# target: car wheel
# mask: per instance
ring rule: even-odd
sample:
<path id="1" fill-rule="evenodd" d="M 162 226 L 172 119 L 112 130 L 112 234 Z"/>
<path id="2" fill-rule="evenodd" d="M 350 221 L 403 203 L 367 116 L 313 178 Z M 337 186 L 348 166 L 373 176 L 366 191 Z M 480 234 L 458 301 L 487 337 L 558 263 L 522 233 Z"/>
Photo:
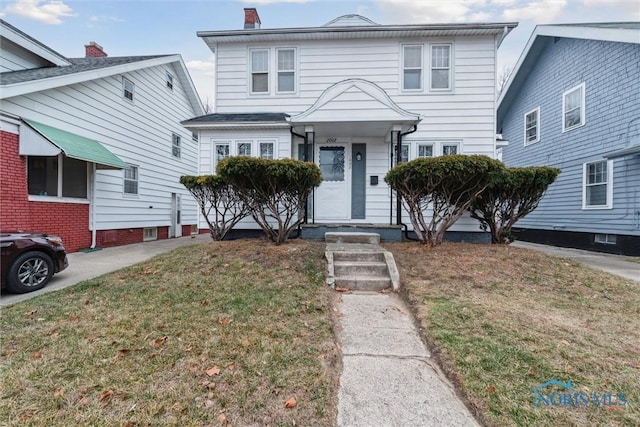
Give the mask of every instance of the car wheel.
<path id="1" fill-rule="evenodd" d="M 17 257 L 10 267 L 8 272 L 7 289 L 14 293 L 24 293 L 34 291 L 43 288 L 51 278 L 54 272 L 54 267 L 52 259 L 46 254 L 39 252 L 27 252 Z"/>

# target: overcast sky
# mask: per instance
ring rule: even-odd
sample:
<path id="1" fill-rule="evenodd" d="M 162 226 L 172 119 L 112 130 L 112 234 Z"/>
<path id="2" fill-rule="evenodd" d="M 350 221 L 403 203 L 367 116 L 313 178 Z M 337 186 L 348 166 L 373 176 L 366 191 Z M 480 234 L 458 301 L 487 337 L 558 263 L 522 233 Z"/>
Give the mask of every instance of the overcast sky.
<path id="1" fill-rule="evenodd" d="M 67 57 L 84 57 L 84 45 L 91 41 L 98 42 L 110 56 L 119 56 L 180 53 L 188 67 L 201 98 L 210 102 L 213 98 L 213 54 L 197 36 L 195 31 L 242 29 L 244 21 L 243 7 L 256 7 L 264 28 L 320 26 L 341 15 L 357 13 L 381 24 L 488 22 L 519 22 L 519 26 L 506 38 L 498 52 L 499 72 L 515 64 L 536 24 L 619 21 L 640 21 L 640 0 L 378 0 L 112 0 L 0 0 L 0 16 L 8 22 Z"/>

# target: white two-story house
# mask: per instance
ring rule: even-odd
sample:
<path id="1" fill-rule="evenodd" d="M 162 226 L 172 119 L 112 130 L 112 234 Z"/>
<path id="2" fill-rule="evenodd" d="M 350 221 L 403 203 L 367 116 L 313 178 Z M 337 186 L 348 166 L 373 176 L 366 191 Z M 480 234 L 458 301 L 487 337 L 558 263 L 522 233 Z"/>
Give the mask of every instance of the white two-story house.
<path id="1" fill-rule="evenodd" d="M 0 19 L 0 155 L 1 161 L 0 230 L 28 230 L 60 235 L 68 251 L 105 247 L 179 236 L 191 232 L 197 221 L 197 205 L 179 180 L 180 176 L 197 173 L 198 142 L 179 122 L 205 112 L 182 58 L 178 55 L 109 57 L 102 47 L 93 42 L 85 45 L 85 58 L 68 58 L 5 21 Z"/>
<path id="2" fill-rule="evenodd" d="M 384 181 L 385 173 L 398 162 L 422 157 L 452 154 L 482 154 L 495 157 L 495 93 L 497 47 L 517 23 L 417 25 L 379 25 L 359 15 L 342 16 L 321 27 L 262 29 L 256 9 L 245 9 L 244 29 L 225 31 L 202 31 L 197 33 L 215 55 L 215 113 L 182 122 L 187 128 L 200 134 L 199 174 L 215 174 L 217 162 L 228 156 L 245 155 L 273 158 L 295 158 L 316 162 L 320 167 L 324 180 L 311 197 L 305 234 L 313 233 L 314 224 L 338 226 L 399 225 L 407 216 L 399 215 L 394 195 Z M 467 234 L 480 231 L 476 222 L 464 218 L 453 230 Z M 239 227 L 250 225 L 245 220 Z"/>

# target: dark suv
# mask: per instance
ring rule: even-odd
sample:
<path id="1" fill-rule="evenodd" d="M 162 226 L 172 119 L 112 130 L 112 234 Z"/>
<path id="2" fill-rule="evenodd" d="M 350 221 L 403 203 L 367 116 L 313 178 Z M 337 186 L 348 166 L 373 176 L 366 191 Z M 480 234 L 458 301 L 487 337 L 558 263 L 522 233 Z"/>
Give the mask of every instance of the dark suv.
<path id="1" fill-rule="evenodd" d="M 12 293 L 24 293 L 40 289 L 46 285 L 54 274 L 65 269 L 68 265 L 65 249 L 62 244 L 62 239 L 58 236 L 20 231 L 0 232 L 1 285 Z"/>

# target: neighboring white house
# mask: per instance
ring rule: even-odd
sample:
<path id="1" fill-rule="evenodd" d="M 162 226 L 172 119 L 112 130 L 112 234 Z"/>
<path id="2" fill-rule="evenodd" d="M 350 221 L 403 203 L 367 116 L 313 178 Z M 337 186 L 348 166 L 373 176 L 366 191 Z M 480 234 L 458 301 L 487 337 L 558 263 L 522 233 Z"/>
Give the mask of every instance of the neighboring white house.
<path id="1" fill-rule="evenodd" d="M 202 31 L 197 33 L 215 54 L 215 113 L 182 122 L 186 127 L 200 135 L 199 174 L 214 174 L 218 160 L 228 156 L 247 155 L 275 158 L 290 157 L 311 160 L 319 164 L 325 180 L 313 195 L 307 222 L 318 224 L 359 224 L 394 225 L 403 220 L 397 216 L 395 198 L 383 179 L 389 169 L 398 161 L 457 153 L 496 156 L 495 114 L 497 49 L 504 38 L 517 24 L 511 23 L 418 25 L 379 25 L 359 15 L 342 16 L 321 27 L 261 29 L 256 9 L 245 9 L 245 29 L 226 31 Z M 477 222 L 464 218 L 453 228 L 459 232 L 478 232 Z M 399 141 L 399 156 L 393 149 Z M 246 221 L 239 226 L 251 226 Z"/>
<path id="2" fill-rule="evenodd" d="M 197 222 L 197 205 L 178 179 L 181 175 L 197 173 L 197 137 L 180 125 L 182 120 L 205 113 L 184 63 L 179 55 L 108 57 L 99 45 L 93 42 L 86 45 L 86 58 L 67 58 L 2 20 L 0 52 L 2 63 L 0 78 L 2 161 L 1 226 L 3 230 L 28 229 L 61 235 L 68 250 L 117 245 L 158 238 L 176 237 L 189 232 Z"/>

